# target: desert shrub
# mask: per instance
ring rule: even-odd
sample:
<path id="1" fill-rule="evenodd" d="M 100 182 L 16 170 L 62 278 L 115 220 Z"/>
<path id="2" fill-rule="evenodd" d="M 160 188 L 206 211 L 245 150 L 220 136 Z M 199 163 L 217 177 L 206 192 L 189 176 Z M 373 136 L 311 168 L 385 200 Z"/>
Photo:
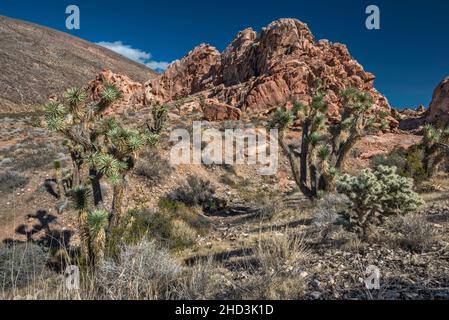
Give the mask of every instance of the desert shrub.
<path id="1" fill-rule="evenodd" d="M 351 203 L 350 210 L 347 211 L 346 217 L 360 237 L 365 240 L 368 238 L 372 226 L 381 225 L 388 217 L 402 215 L 418 210 L 417 209 L 424 203 L 417 193 L 413 190 L 414 184 L 412 179 L 407 178 L 397 175 L 395 167 L 391 167 L 379 166 L 375 171 L 368 169 L 364 170 L 357 176 L 344 175 L 340 177 L 337 183 L 338 192 L 347 196 Z"/>
<path id="2" fill-rule="evenodd" d="M 160 248 L 153 242 L 144 241 L 139 244 L 133 245 L 126 245 L 121 247 L 118 259 L 114 260 L 108 259 L 99 267 L 96 273 L 95 281 L 100 293 L 107 298 L 116 300 L 123 299 L 167 299 L 172 298 L 174 288 L 176 284 L 176 279 L 181 275 L 181 265 L 165 250 Z"/>
<path id="3" fill-rule="evenodd" d="M 220 177 L 220 182 L 232 188 L 236 188 L 237 187 L 237 183 L 230 177 L 228 176 L 230 175 L 225 174 Z"/>
<path id="4" fill-rule="evenodd" d="M 137 175 L 147 178 L 153 182 L 157 183 L 161 182 L 164 178 L 169 175 L 171 171 L 171 167 L 169 162 L 161 157 L 159 153 L 155 150 L 146 152 L 142 155 L 141 159 L 136 167 L 135 171 Z"/>
<path id="5" fill-rule="evenodd" d="M 29 285 L 41 278 L 44 274 L 46 270 L 46 264 L 48 260 L 48 253 L 42 248 L 34 244 L 27 243 L 25 244 L 19 244 L 11 246 L 4 246 L 0 247 L 0 288 L 8 290 L 19 288 Z"/>
<path id="6" fill-rule="evenodd" d="M 11 192 L 15 189 L 24 187 L 28 183 L 29 179 L 18 174 L 18 173 L 12 171 L 9 171 L 5 172 L 0 172 L 0 192 L 5 193 Z"/>
<path id="7" fill-rule="evenodd" d="M 281 198 L 278 193 L 272 190 L 268 190 L 263 188 L 256 188 L 258 189 L 249 188 L 245 180 L 241 186 L 240 184 L 239 193 L 239 197 L 244 204 L 249 207 L 255 212 L 254 217 L 257 217 L 263 220 L 271 220 L 287 207 L 287 206 Z"/>
<path id="8" fill-rule="evenodd" d="M 373 167 L 383 166 L 396 167 L 397 169 L 397 173 L 401 176 L 414 179 L 415 183 L 419 184 L 429 177 L 428 176 L 423 164 L 424 153 L 421 145 L 411 146 L 409 149 L 397 148 L 387 155 L 382 155 L 376 156 L 370 161 Z"/>
<path id="9" fill-rule="evenodd" d="M 349 207 L 349 200 L 345 195 L 331 193 L 326 195 L 318 201 L 313 211 L 312 223 L 313 229 L 319 233 L 322 239 L 326 239 L 333 231 L 337 229 L 340 215 L 346 211 Z"/>
<path id="10" fill-rule="evenodd" d="M 180 202 L 185 204 L 189 206 L 202 205 L 204 204 L 214 196 L 215 192 L 215 188 L 211 185 L 210 181 L 206 181 L 199 178 L 195 176 L 189 176 L 187 179 L 186 184 L 176 189 L 170 194 L 169 199 Z"/>
<path id="11" fill-rule="evenodd" d="M 399 244 L 409 250 L 415 252 L 422 252 L 428 250 L 435 243 L 436 239 L 436 235 L 433 226 L 427 221 L 425 216 L 416 212 L 411 214 L 392 221 L 393 230 L 400 233 Z"/>
<path id="12" fill-rule="evenodd" d="M 158 209 L 165 214 L 173 219 L 181 220 L 187 223 L 191 227 L 201 234 L 205 233 L 209 230 L 210 224 L 209 219 L 202 214 L 200 207 L 189 207 L 182 203 L 181 203 L 167 199 L 161 199 L 158 204 Z"/>

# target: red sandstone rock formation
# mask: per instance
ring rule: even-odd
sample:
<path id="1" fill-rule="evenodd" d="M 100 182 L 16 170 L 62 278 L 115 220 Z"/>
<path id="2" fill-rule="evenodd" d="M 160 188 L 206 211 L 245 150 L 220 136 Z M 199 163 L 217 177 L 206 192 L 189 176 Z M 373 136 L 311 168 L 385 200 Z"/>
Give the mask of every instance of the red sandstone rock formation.
<path id="1" fill-rule="evenodd" d="M 203 95 L 245 112 L 263 113 L 278 107 L 284 106 L 293 100 L 309 102 L 311 98 L 311 90 L 316 79 L 320 78 L 326 91 L 330 109 L 330 116 L 338 118 L 340 106 L 338 94 L 342 89 L 352 86 L 369 92 L 373 97 L 377 108 L 390 111 L 388 100 L 374 88 L 374 75 L 365 71 L 361 65 L 353 59 L 344 45 L 323 40 L 317 42 L 306 24 L 294 19 L 280 19 L 263 28 L 259 36 L 253 29 L 247 29 L 239 33 L 232 43 L 221 53 L 211 46 L 203 44 L 197 47 L 181 60 L 174 63 L 162 75 L 146 83 L 146 101 L 166 102 L 202 92 Z M 390 117 L 392 128 L 398 125 L 397 121 Z"/>
<path id="2" fill-rule="evenodd" d="M 113 105 L 113 107 L 106 112 L 117 112 L 130 107 L 141 107 L 145 105 L 145 93 L 144 86 L 140 83 L 134 81 L 125 75 L 115 74 L 109 70 L 103 70 L 96 78 L 96 79 L 90 82 L 87 87 L 87 92 L 90 98 L 99 99 L 101 91 L 103 90 L 105 84 L 114 84 L 122 95 L 121 99 Z"/>
<path id="3" fill-rule="evenodd" d="M 239 109 L 220 102 L 214 99 L 206 99 L 203 108 L 203 112 L 205 120 L 210 121 L 215 121 L 236 120 L 240 120 L 241 116 L 241 110 Z"/>
<path id="4" fill-rule="evenodd" d="M 430 105 L 429 114 L 427 121 L 433 123 L 440 121 L 444 121 L 449 122 L 449 76 L 442 81 L 434 91 L 432 101 Z"/>

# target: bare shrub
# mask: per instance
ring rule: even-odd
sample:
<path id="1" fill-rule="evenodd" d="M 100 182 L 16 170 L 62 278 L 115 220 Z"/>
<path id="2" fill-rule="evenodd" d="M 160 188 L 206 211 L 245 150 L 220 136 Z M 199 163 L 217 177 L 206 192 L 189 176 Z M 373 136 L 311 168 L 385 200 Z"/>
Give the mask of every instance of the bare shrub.
<path id="1" fill-rule="evenodd" d="M 159 154 L 156 150 L 152 150 L 144 153 L 141 159 L 136 167 L 135 172 L 138 175 L 146 178 L 150 180 L 155 183 L 161 182 L 164 178 L 168 176 L 172 170 L 170 163 Z"/>
<path id="2" fill-rule="evenodd" d="M 0 172 L 0 192 L 4 193 L 8 193 L 14 190 L 15 189 L 24 187 L 28 183 L 29 179 L 20 175 L 16 172 L 10 171 L 6 171 L 8 172 Z"/>
<path id="3" fill-rule="evenodd" d="M 316 206 L 313 211 L 313 218 L 312 224 L 314 231 L 317 231 L 324 240 L 331 235 L 338 227 L 337 223 L 339 218 L 340 214 L 349 208 L 349 199 L 344 195 L 329 193 L 331 194 L 326 194 L 323 198 L 318 201 Z"/>
<path id="4" fill-rule="evenodd" d="M 206 299 L 215 295 L 218 286 L 215 268 L 210 261 L 201 263 L 191 268 L 182 267 L 180 263 L 170 255 L 167 250 L 159 247 L 153 242 L 144 241 L 137 245 L 122 246 L 118 259 L 114 260 L 107 260 L 98 270 L 95 275 L 95 283 L 98 289 L 95 299 L 110 299 L 115 300 L 124 299 L 128 300 L 143 299 L 157 300 L 172 299 Z"/>
<path id="5" fill-rule="evenodd" d="M 403 247 L 411 251 L 416 252 L 422 252 L 430 249 L 436 240 L 436 235 L 434 229 L 431 224 L 427 221 L 425 216 L 421 214 L 417 213 L 413 213 L 406 216 L 399 218 L 392 222 L 393 228 L 396 231 L 400 233 L 399 244 Z"/>
<path id="6" fill-rule="evenodd" d="M 187 179 L 186 184 L 172 191 L 168 198 L 171 200 L 183 203 L 188 206 L 197 206 L 210 207 L 215 204 L 216 200 L 214 196 L 216 191 L 209 181 L 203 180 L 195 176 L 189 176 Z"/>
<path id="7" fill-rule="evenodd" d="M 19 244 L 11 246 L 4 246 L 0 247 L 0 287 L 4 290 L 14 290 L 26 286 L 28 286 L 42 277 L 46 270 L 46 264 L 48 260 L 48 254 L 40 247 L 34 244 L 27 243 L 25 244 Z"/>
<path id="8" fill-rule="evenodd" d="M 156 243 L 145 241 L 137 245 L 130 245 L 122 247 L 119 256 L 117 260 L 106 260 L 99 268 L 96 273 L 95 282 L 98 287 L 100 295 L 107 299 L 117 300 L 122 299 L 168 299 L 172 297 L 172 291 L 177 278 L 181 275 L 181 268 L 178 262 L 172 258 L 166 250 L 157 248 Z"/>

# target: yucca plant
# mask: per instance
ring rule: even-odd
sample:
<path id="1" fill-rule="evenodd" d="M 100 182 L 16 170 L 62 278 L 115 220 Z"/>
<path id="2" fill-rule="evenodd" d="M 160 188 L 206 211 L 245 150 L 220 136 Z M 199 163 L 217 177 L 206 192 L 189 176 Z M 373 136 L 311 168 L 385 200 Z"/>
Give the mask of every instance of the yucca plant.
<path id="1" fill-rule="evenodd" d="M 312 199 L 318 197 L 320 191 L 333 191 L 335 187 L 335 178 L 337 173 L 345 170 L 345 166 L 351 149 L 382 117 L 378 114 L 374 113 L 369 114 L 368 111 L 372 108 L 373 100 L 369 93 L 362 92 L 354 88 L 343 90 L 340 95 L 341 103 L 343 107 L 341 111 L 342 117 L 340 122 L 329 124 L 327 117 L 327 103 L 319 81 L 313 92 L 313 96 L 310 104 L 294 103 L 292 110 L 277 109 L 269 123 L 269 128 L 277 128 L 279 132 L 279 141 L 282 148 L 289 158 L 294 179 L 298 186 L 305 195 Z M 302 128 L 301 147 L 298 151 L 292 149 L 285 140 L 285 134 L 294 122 L 299 122 Z"/>
<path id="2" fill-rule="evenodd" d="M 113 105 L 122 95 L 113 84 L 106 84 L 98 99 L 88 99 L 85 89 L 71 88 L 65 92 L 63 101 L 50 101 L 45 107 L 45 114 L 46 126 L 49 130 L 61 133 L 66 137 L 64 144 L 70 153 L 73 164 L 72 182 L 73 190 L 72 195 L 78 209 L 83 252 L 92 258 L 98 255 L 102 256 L 101 244 L 106 235 L 103 229 L 109 229 L 120 224 L 124 212 L 122 208 L 127 176 L 134 167 L 140 152 L 144 147 L 149 145 L 154 146 L 158 140 L 158 136 L 149 130 L 139 130 L 126 128 L 114 117 L 104 118 L 103 113 Z M 108 212 L 104 211 L 105 207 L 101 184 L 106 178 L 113 186 L 112 210 Z M 90 184 L 92 190 L 85 188 Z M 105 215 L 107 219 L 99 219 Z M 96 228 L 99 224 L 102 228 Z"/>
<path id="3" fill-rule="evenodd" d="M 89 233 L 89 240 L 91 247 L 92 259 L 93 259 L 92 263 L 95 265 L 101 264 L 104 259 L 105 250 L 106 242 L 106 229 L 108 225 L 109 215 L 107 211 L 97 209 L 89 212 L 87 218 L 87 222 Z"/>

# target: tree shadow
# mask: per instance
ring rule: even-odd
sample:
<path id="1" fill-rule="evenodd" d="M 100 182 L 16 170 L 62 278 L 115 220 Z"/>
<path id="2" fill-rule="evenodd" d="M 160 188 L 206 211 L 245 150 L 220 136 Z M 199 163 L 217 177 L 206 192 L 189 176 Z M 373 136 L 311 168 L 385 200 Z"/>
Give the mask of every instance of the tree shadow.
<path id="1" fill-rule="evenodd" d="M 48 249 L 53 249 L 68 248 L 73 232 L 69 230 L 52 230 L 51 224 L 57 221 L 58 217 L 48 213 L 48 211 L 40 210 L 35 213 L 27 216 L 28 219 L 32 219 L 34 222 L 30 229 L 26 224 L 22 224 L 17 227 L 15 231 L 16 234 L 24 236 L 27 240 L 17 240 L 10 238 L 3 241 L 4 245 L 11 246 L 18 244 L 32 243 Z M 44 233 L 36 239 L 35 236 L 40 233 Z"/>
<path id="2" fill-rule="evenodd" d="M 220 252 L 212 255 L 196 256 L 186 259 L 184 261 L 186 265 L 191 266 L 201 262 L 206 262 L 210 260 L 214 261 L 215 262 L 222 262 L 226 260 L 228 260 L 235 257 L 246 257 L 250 256 L 254 254 L 254 249 L 252 248 L 241 248 L 243 249 L 239 249 L 233 250 Z"/>

